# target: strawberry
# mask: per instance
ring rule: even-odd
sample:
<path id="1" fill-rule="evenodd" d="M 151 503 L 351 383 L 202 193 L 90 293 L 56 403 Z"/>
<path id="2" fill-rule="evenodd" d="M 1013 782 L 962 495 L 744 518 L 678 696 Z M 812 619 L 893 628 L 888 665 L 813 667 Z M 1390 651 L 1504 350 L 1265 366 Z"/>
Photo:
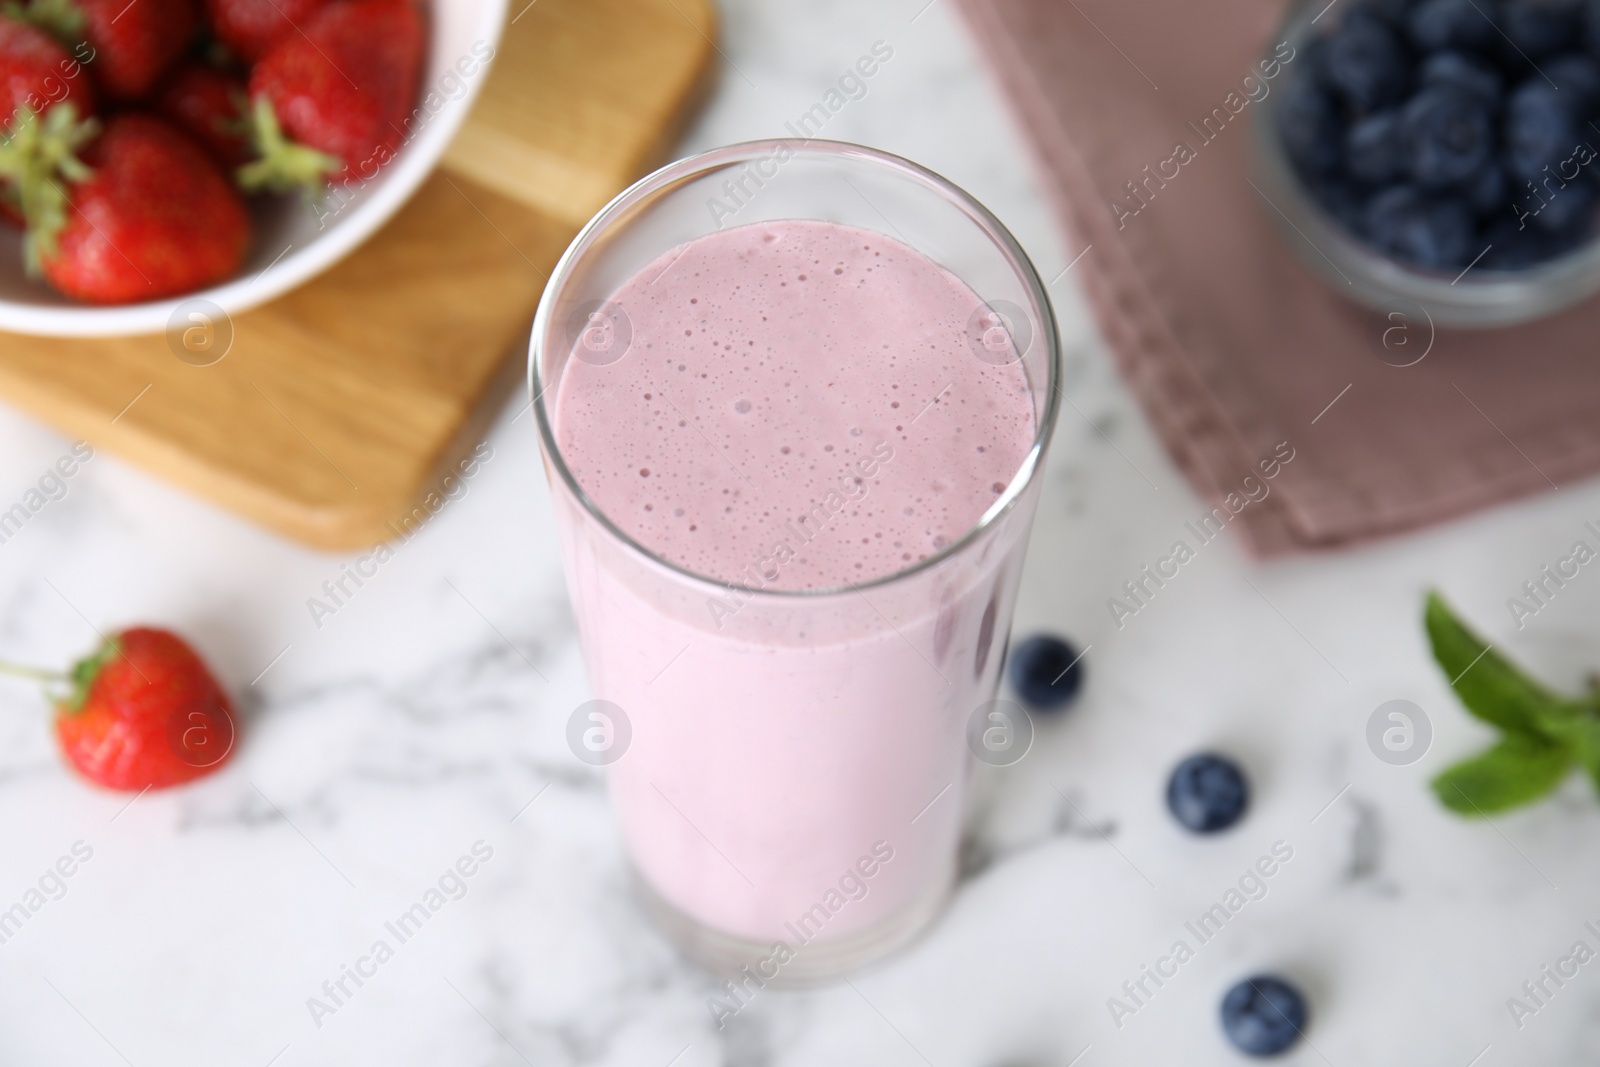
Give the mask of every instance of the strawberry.
<path id="1" fill-rule="evenodd" d="M 171 65 L 186 51 L 200 25 L 197 0 L 34 0 L 24 11 L 24 17 L 70 45 L 86 44 L 85 58 L 106 96 L 116 101 L 137 101 L 149 96 Z"/>
<path id="2" fill-rule="evenodd" d="M 62 190 L 62 182 L 86 178 L 89 172 L 74 153 L 96 135 L 98 127 L 94 120 L 77 121 L 75 106 L 69 102 L 40 116 L 24 105 L 12 118 L 10 129 L 0 132 L 0 201 L 7 205 L 1 214 L 11 217 L 20 214 L 30 232 L 23 245 L 29 273 L 38 273 L 38 252 L 65 223 L 66 194 Z"/>
<path id="3" fill-rule="evenodd" d="M 22 184 L 40 191 L 23 202 L 29 225 L 28 264 L 64 295 L 89 303 L 112 304 L 156 299 L 190 292 L 229 277 L 239 268 L 251 240 L 250 220 L 240 196 L 205 150 L 160 118 L 130 112 L 111 117 L 103 134 L 88 143 L 80 158 L 55 149 L 48 129 L 32 145 L 33 155 L 53 158 L 61 179 Z M 82 128 L 58 135 L 76 148 L 82 141 Z M 18 137 L 24 157 L 31 146 Z M 0 173 L 7 158 L 0 152 Z"/>
<path id="4" fill-rule="evenodd" d="M 45 32 L 23 21 L 0 13 L 0 131 L 9 130 L 17 113 L 24 107 L 41 116 L 61 103 L 71 100 L 80 118 L 96 111 L 95 92 L 77 60 Z"/>
<path id="5" fill-rule="evenodd" d="M 206 0 L 206 13 L 215 36 L 247 63 L 254 64 L 282 39 L 295 33 L 327 0 Z"/>
<path id="6" fill-rule="evenodd" d="M 77 116 L 94 114 L 96 106 L 94 91 L 80 64 L 49 35 L 25 22 L 0 14 L 0 143 L 7 142 L 18 123 L 31 123 L 35 117 L 44 116 L 63 104 L 66 124 L 72 124 Z M 19 174 L 11 173 L 0 163 L 0 219 L 19 226 L 24 224 Z"/>
<path id="7" fill-rule="evenodd" d="M 180 67 L 160 91 L 153 102 L 155 110 L 208 149 L 217 162 L 230 174 L 254 158 L 245 117 L 247 107 L 246 84 L 242 78 L 203 63 L 189 63 Z"/>
<path id="8" fill-rule="evenodd" d="M 280 40 L 252 70 L 249 86 L 256 144 L 262 158 L 239 171 L 239 179 L 246 189 L 313 190 L 329 180 L 343 184 L 370 177 L 394 155 L 405 135 L 405 125 L 418 91 L 425 36 L 422 18 L 412 0 L 336 0 L 316 12 L 297 33 Z"/>
<path id="9" fill-rule="evenodd" d="M 198 655 L 179 636 L 161 629 L 133 628 L 114 634 L 66 675 L 6 666 L 7 672 L 71 684 L 71 691 L 56 703 L 55 733 L 68 762 L 87 779 L 107 788 L 132 792 L 178 785 L 212 772 L 231 756 L 236 733 L 236 718 L 232 703 Z"/>

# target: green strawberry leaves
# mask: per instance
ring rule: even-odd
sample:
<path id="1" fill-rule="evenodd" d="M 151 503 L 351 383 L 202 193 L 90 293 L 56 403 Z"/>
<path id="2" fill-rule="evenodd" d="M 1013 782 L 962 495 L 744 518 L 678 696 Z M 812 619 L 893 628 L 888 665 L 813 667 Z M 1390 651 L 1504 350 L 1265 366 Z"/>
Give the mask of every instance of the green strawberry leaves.
<path id="1" fill-rule="evenodd" d="M 87 180 L 93 173 L 75 154 L 98 135 L 100 125 L 93 119 L 78 120 L 74 103 L 64 102 L 49 109 L 42 117 L 24 105 L 16 114 L 9 135 L 0 137 L 0 177 L 15 183 L 18 203 L 28 224 L 28 233 L 24 244 L 26 266 L 30 275 L 38 275 L 44 261 L 56 255 L 58 234 L 66 225 L 70 201 L 64 185 Z"/>
<path id="2" fill-rule="evenodd" d="M 71 0 L 32 0 L 32 3 L 8 2 L 0 6 L 0 13 L 35 26 L 54 37 L 69 48 L 83 40 L 83 30 L 87 20 L 82 10 Z"/>
<path id="3" fill-rule="evenodd" d="M 74 664 L 69 674 L 70 690 L 60 701 L 62 709 L 68 712 L 76 712 L 82 710 L 87 701 L 89 693 L 102 670 L 112 661 L 122 654 L 121 643 L 116 635 L 104 639 L 101 645 L 89 655 Z"/>
<path id="4" fill-rule="evenodd" d="M 1432 788 L 1444 806 L 1460 814 L 1480 817 L 1531 803 L 1548 795 L 1566 778 L 1575 764 L 1583 767 L 1600 790 L 1600 698 L 1593 694 L 1578 699 L 1551 691 L 1496 651 L 1457 617 L 1437 593 L 1428 594 L 1424 622 L 1436 658 L 1468 712 L 1502 731 L 1501 741 L 1477 756 L 1451 766 L 1433 780 Z"/>
<path id="5" fill-rule="evenodd" d="M 249 116 L 252 146 L 260 158 L 238 169 L 236 177 L 241 187 L 249 192 L 287 193 L 298 189 L 309 198 L 320 192 L 330 177 L 345 168 L 343 162 L 337 158 L 296 143 L 284 134 L 270 101 L 263 97 L 256 100 Z"/>

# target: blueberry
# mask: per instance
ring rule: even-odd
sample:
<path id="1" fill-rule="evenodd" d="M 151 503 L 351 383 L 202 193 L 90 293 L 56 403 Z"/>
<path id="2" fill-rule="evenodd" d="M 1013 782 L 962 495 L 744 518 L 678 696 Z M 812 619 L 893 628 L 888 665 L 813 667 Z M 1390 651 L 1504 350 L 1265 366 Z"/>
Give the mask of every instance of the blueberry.
<path id="1" fill-rule="evenodd" d="M 1370 243 L 1379 251 L 1396 259 L 1425 269 L 1444 270 L 1465 266 L 1482 247 L 1473 247 L 1476 241 L 1473 213 L 1464 201 L 1448 195 L 1423 192 L 1414 186 L 1402 185 L 1379 192 L 1368 203 L 1365 228 Z"/>
<path id="2" fill-rule="evenodd" d="M 1494 45 L 1500 37 L 1493 20 L 1496 13 L 1495 5 L 1489 0 L 1426 0 L 1412 10 L 1407 21 L 1409 36 L 1416 46 L 1426 51 L 1439 51 L 1449 49 L 1484 50 Z"/>
<path id="3" fill-rule="evenodd" d="M 1503 81 L 1499 72 L 1487 63 L 1462 52 L 1440 52 L 1429 56 L 1421 67 L 1421 81 L 1424 86 L 1450 86 L 1474 94 L 1492 105 L 1498 100 L 1503 88 Z"/>
<path id="4" fill-rule="evenodd" d="M 1592 55 L 1600 56 L 1600 0 L 1585 0 L 1582 9 L 1580 21 L 1583 47 Z"/>
<path id="5" fill-rule="evenodd" d="M 1179 824 L 1196 833 L 1214 833 L 1232 826 L 1243 816 L 1249 802 L 1249 786 L 1239 766 L 1227 757 L 1212 753 L 1201 753 L 1184 759 L 1172 772 L 1167 789 L 1167 805 Z"/>
<path id="6" fill-rule="evenodd" d="M 1287 87 L 1277 116 L 1280 135 L 1287 155 L 1298 171 L 1305 175 L 1325 174 L 1336 168 L 1341 160 L 1342 122 L 1336 105 L 1316 82 L 1309 78 L 1297 77 Z"/>
<path id="7" fill-rule="evenodd" d="M 1489 249 L 1480 262 L 1478 267 L 1488 270 L 1513 271 L 1523 270 L 1554 258 L 1564 250 L 1562 239 L 1530 224 L 1520 226 L 1513 218 L 1508 217 L 1495 223 L 1483 236 Z"/>
<path id="8" fill-rule="evenodd" d="M 1404 47 L 1395 32 L 1378 19 L 1357 10 L 1344 20 L 1329 38 L 1324 66 L 1324 77 L 1352 106 L 1361 111 L 1367 111 L 1399 101 L 1410 87 L 1410 72 Z"/>
<path id="9" fill-rule="evenodd" d="M 1233 1045 L 1247 1055 L 1258 1057 L 1274 1056 L 1286 1051 L 1301 1038 L 1308 1019 L 1307 1003 L 1303 995 L 1295 986 L 1275 975 L 1260 974 L 1241 981 L 1228 990 L 1222 1001 L 1220 1012 L 1224 1032 Z"/>
<path id="10" fill-rule="evenodd" d="M 1564 98 L 1570 114 L 1580 120 L 1591 114 L 1600 102 L 1600 65 L 1588 56 L 1569 52 L 1541 64 L 1543 76 L 1558 87 L 1560 96 Z"/>
<path id="11" fill-rule="evenodd" d="M 1489 107 L 1478 96 L 1447 86 L 1436 86 L 1423 90 L 1408 101 L 1401 114 L 1401 130 L 1406 146 L 1411 176 L 1422 187 L 1440 188 L 1465 182 L 1488 164 L 1494 151 L 1494 128 Z"/>
<path id="12" fill-rule="evenodd" d="M 1395 27 L 1403 29 L 1406 19 L 1416 0 L 1369 0 L 1363 7 L 1368 11 Z"/>
<path id="13" fill-rule="evenodd" d="M 1568 182 L 1564 187 L 1554 183 L 1547 194 L 1546 203 L 1528 220 L 1531 224 L 1548 233 L 1560 234 L 1575 230 L 1586 233 L 1593 218 L 1593 210 L 1596 200 L 1596 191 L 1593 185 L 1587 182 Z"/>
<path id="14" fill-rule="evenodd" d="M 1594 233 L 1592 219 L 1561 232 L 1545 232 L 1543 250 L 1546 259 L 1554 259 L 1567 254 L 1586 244 L 1593 238 Z"/>
<path id="15" fill-rule="evenodd" d="M 1535 61 L 1568 47 L 1577 40 L 1579 32 L 1579 6 L 1569 0 L 1510 0 L 1503 9 L 1499 24 L 1501 29 L 1519 57 Z"/>
<path id="16" fill-rule="evenodd" d="M 1370 185 L 1388 184 L 1403 177 L 1407 162 L 1399 115 L 1395 110 L 1379 112 L 1360 120 L 1348 129 L 1345 139 L 1345 169 L 1351 177 Z"/>
<path id="17" fill-rule="evenodd" d="M 1014 645 L 1011 650 L 1008 668 L 1010 681 L 1018 694 L 1029 706 L 1041 711 L 1057 709 L 1073 700 L 1083 684 L 1084 667 L 1077 649 L 1066 641 L 1051 635 L 1036 635 Z"/>
<path id="18" fill-rule="evenodd" d="M 1508 218 L 1498 221 L 1485 232 L 1484 237 L 1488 250 L 1478 264 L 1480 269 L 1489 270 L 1516 271 L 1532 266 L 1542 258 L 1538 231 L 1527 227 L 1519 228 L 1516 222 Z"/>
<path id="19" fill-rule="evenodd" d="M 1469 205 L 1480 217 L 1506 209 L 1510 201 L 1510 182 L 1503 167 L 1497 163 L 1491 163 L 1463 186 L 1463 193 Z"/>
<path id="20" fill-rule="evenodd" d="M 1539 179 L 1545 166 L 1555 167 L 1571 155 L 1578 145 L 1579 136 L 1572 112 L 1558 89 L 1537 75 L 1520 84 L 1509 96 L 1504 121 L 1504 134 L 1506 145 L 1506 161 L 1514 177 L 1525 181 Z"/>

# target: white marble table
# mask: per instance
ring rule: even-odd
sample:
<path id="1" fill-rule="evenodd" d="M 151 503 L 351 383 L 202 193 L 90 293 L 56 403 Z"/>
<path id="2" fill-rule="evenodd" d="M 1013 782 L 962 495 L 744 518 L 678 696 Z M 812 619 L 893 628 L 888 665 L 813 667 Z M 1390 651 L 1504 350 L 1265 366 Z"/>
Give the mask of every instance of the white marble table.
<path id="1" fill-rule="evenodd" d="M 0 550 L 0 653 L 56 662 L 91 645 L 97 627 L 148 619 L 190 632 L 244 698 L 246 742 L 228 770 L 189 789 L 128 801 L 86 788 L 63 772 L 30 689 L 0 685 L 0 910 L 14 904 L 75 844 L 93 854 L 0 950 L 0 1065 L 153 1065 L 480 1064 L 1067 1066 L 1240 1063 L 1219 1036 L 1215 1007 L 1228 982 L 1261 967 L 1294 975 L 1313 997 L 1310 1037 L 1286 1062 L 1338 1066 L 1591 1063 L 1600 1044 L 1600 964 L 1583 968 L 1518 1029 L 1505 1001 L 1570 950 L 1600 913 L 1600 815 L 1591 786 L 1575 777 L 1551 802 L 1485 825 L 1442 813 L 1424 784 L 1444 763 L 1485 743 L 1426 656 L 1419 623 L 1422 590 L 1440 586 L 1498 643 L 1570 686 L 1599 660 L 1600 579 L 1586 573 L 1518 633 L 1504 602 L 1600 515 L 1600 487 L 1585 485 L 1354 554 L 1259 566 L 1221 537 L 1119 631 L 1104 602 L 1203 509 L 1162 453 L 1115 374 L 1068 273 L 1056 283 L 1073 401 L 1056 439 L 1017 628 L 1051 627 L 1091 645 L 1087 694 L 1019 766 L 992 775 L 966 882 L 937 930 L 899 959 L 834 988 L 762 995 L 719 1032 L 705 1005 L 713 982 L 678 959 L 635 910 L 600 778 L 566 751 L 562 725 L 585 693 L 531 421 L 510 406 L 489 439 L 494 453 L 465 492 L 319 627 L 306 604 L 351 559 L 303 551 L 102 455 Z M 825 131 L 913 156 L 971 189 L 1016 230 L 1049 279 L 1072 260 L 1040 200 L 1016 134 L 945 0 L 860 5 L 842 0 L 741 0 L 727 5 L 722 85 L 684 150 L 779 133 L 879 39 L 895 56 Z M 1201 744 L 1233 750 L 1249 765 L 1258 799 L 1245 824 L 1216 841 L 1178 832 L 1160 803 L 1166 769 Z M 1294 851 L 1267 888 L 1118 1028 L 1106 1006 L 1279 840 Z M 477 843 L 492 852 L 464 888 L 333 1012 L 314 1019 L 307 1002 L 367 952 L 384 928 Z M 71 444 L 18 413 L 0 410 L 0 507 L 18 499 Z M 1380 763 L 1363 740 L 1369 712 L 1391 698 L 1413 699 L 1432 717 L 1433 750 L 1408 768 Z"/>

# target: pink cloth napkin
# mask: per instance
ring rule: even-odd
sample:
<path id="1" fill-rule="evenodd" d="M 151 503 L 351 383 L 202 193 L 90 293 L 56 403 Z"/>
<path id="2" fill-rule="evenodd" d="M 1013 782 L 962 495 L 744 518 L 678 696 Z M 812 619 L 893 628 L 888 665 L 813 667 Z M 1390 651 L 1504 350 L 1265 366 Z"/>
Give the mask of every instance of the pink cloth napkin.
<path id="1" fill-rule="evenodd" d="M 1271 50 L 1284 9 L 1279 0 L 958 0 L 1036 151 L 1044 181 L 1069 231 L 1070 254 L 1089 249 L 1074 268 L 1120 367 L 1174 459 L 1206 501 L 1232 511 L 1285 443 L 1294 456 L 1229 522 L 1258 556 L 1345 545 L 1414 528 L 1588 476 L 1600 468 L 1600 301 L 1533 324 L 1492 331 L 1437 331 L 1425 359 L 1406 367 L 1381 342 L 1390 323 L 1344 298 L 1302 263 L 1280 236 L 1248 161 L 1256 96 L 1286 83 L 1259 79 L 1261 58 Z M 1418 352 L 1429 339 L 1425 321 L 1405 325 Z M 1193 158 L 1174 161 L 1181 142 Z"/>

